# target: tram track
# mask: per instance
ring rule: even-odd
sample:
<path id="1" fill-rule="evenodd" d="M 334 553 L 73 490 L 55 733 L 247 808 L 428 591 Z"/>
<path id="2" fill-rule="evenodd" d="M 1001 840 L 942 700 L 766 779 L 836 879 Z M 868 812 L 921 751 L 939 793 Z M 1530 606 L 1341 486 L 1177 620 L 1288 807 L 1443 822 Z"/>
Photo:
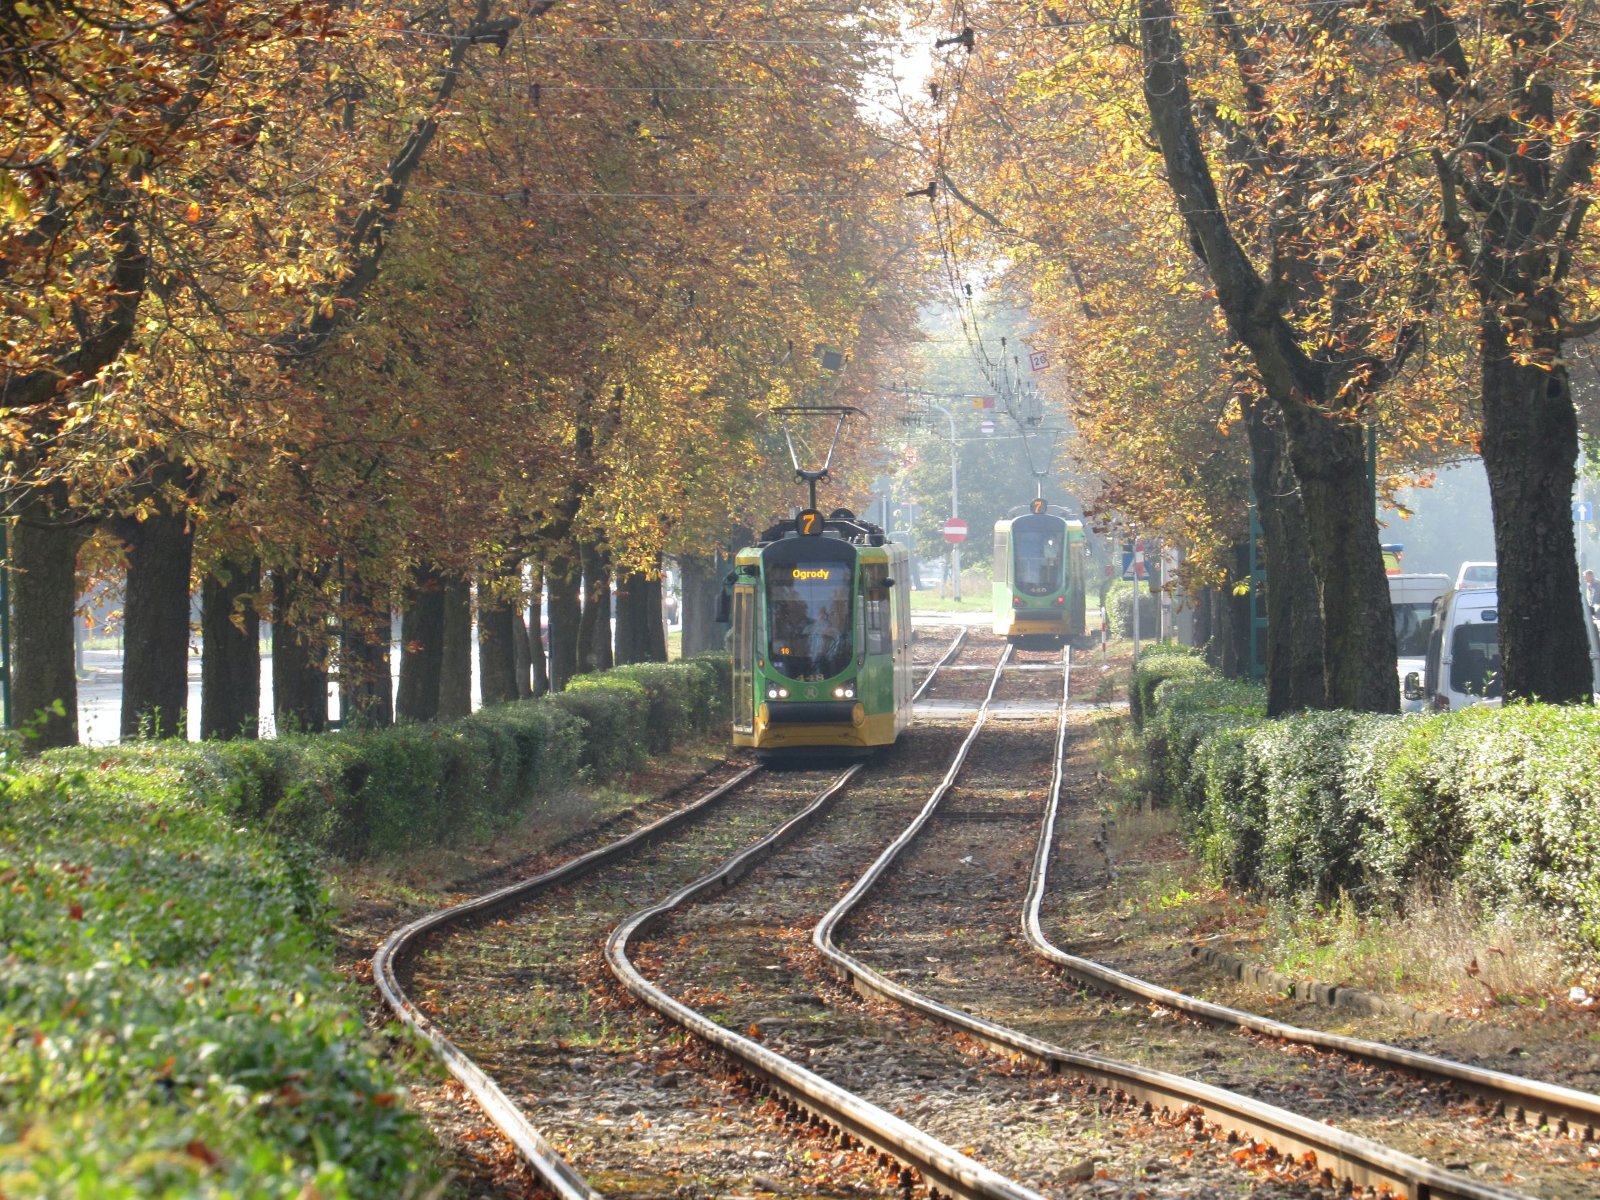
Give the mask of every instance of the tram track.
<path id="1" fill-rule="evenodd" d="M 847 818 L 836 811 L 817 843 L 760 869 L 742 863 L 729 877 L 751 878 L 729 893 L 726 879 L 713 875 L 636 918 L 664 950 L 647 957 L 654 1004 L 673 991 L 688 995 L 705 986 L 698 971 L 685 965 L 687 946 L 719 962 L 736 957 L 729 947 L 743 941 L 749 962 L 717 1002 L 717 1020 L 696 1029 L 741 1059 L 742 1069 L 760 1078 L 768 1065 L 760 1056 L 769 1041 L 810 1062 L 819 1074 L 873 1094 L 880 1108 L 905 1108 L 952 1146 L 969 1141 L 1017 1186 L 1048 1193 L 1095 1176 L 1096 1159 L 1085 1151 L 1105 1134 L 1102 1117 L 1091 1115 L 1081 1126 L 1049 1073 L 973 1067 L 976 1045 L 919 1035 L 897 1009 L 863 1008 L 847 994 L 835 995 L 826 1017 L 785 1004 L 815 959 L 801 960 L 786 923 L 809 920 L 827 901 L 818 894 L 834 890 L 842 859 L 874 843 L 892 823 L 893 812 L 859 795 L 851 793 L 856 811 Z M 1171 1159 L 1185 1160 L 1179 1188 L 1206 1170 L 1205 1182 L 1237 1192 L 1245 1181 L 1225 1144 L 1209 1166 L 1193 1159 L 1192 1132 L 1183 1116 L 1164 1122 L 1135 1117 L 1141 1141 L 1162 1145 Z M 895 1156 L 914 1165 L 923 1181 L 944 1195 L 971 1197 L 1012 1194 L 959 1174 L 938 1174 L 902 1148 Z M 780 1083 L 786 1102 L 815 1114 L 815 1096 Z M 892 1131 L 881 1128 L 861 1135 L 842 1121 L 839 1126 L 881 1148 Z M 945 1090 L 960 1092 L 960 1113 L 925 1094 Z M 1459 1194 L 1482 1197 L 1507 1195 L 1493 1188 L 1467 1189 Z M 981 713 L 962 745 L 969 746 L 984 722 Z M 891 782 L 909 788 L 898 771 Z M 945 781 L 961 768 L 953 761 Z M 905 748 L 924 762 L 930 756 Z M 778 975 L 763 987 L 768 971 Z"/>
<path id="2" fill-rule="evenodd" d="M 834 932 L 931 825 L 961 773 L 962 761 L 956 761 L 920 814 L 816 927 L 812 938 L 816 948 L 858 989 L 905 1006 L 1009 1054 L 1021 1055 L 1051 1070 L 1086 1082 L 1089 1088 L 1132 1101 L 1152 1113 L 1160 1110 L 1210 1124 L 1236 1137 L 1261 1140 L 1289 1156 L 1314 1155 L 1318 1167 L 1352 1183 L 1392 1189 L 1412 1196 L 1503 1197 L 1518 1194 L 1488 1183 L 1453 1174 L 1419 1158 L 1236 1091 L 1135 1064 L 1072 1051 L 1044 1037 L 988 1019 L 900 983 L 837 945 Z M 1066 690 L 1057 735 L 1056 774 L 1066 733 Z M 985 723 L 981 714 L 958 758 L 964 760 Z M 950 862 L 953 851 L 945 844 L 933 857 L 942 864 Z M 936 919 L 946 923 L 956 918 L 942 911 Z M 949 946 L 951 955 L 959 958 L 961 946 Z M 907 905 L 920 912 L 925 904 Z M 1051 792 L 1059 795 L 1058 779 Z"/>
<path id="3" fill-rule="evenodd" d="M 419 1033 L 439 1053 L 449 1072 L 530 1167 L 540 1186 L 557 1196 L 593 1199 L 602 1195 L 534 1123 L 525 1108 L 495 1071 L 485 1066 L 451 1037 L 439 1005 L 414 1000 L 405 985 L 417 974 L 417 962 L 430 942 L 465 929 L 482 930 L 495 914 L 558 893 L 682 830 L 759 775 L 774 777 L 764 767 L 752 766 L 738 772 L 693 802 L 677 808 L 622 837 L 581 854 L 545 872 L 426 915 L 392 932 L 372 958 L 373 975 L 383 1000 L 396 1017 Z M 946 662 L 958 651 L 966 635 L 963 629 L 938 661 Z M 757 805 L 763 825 L 771 823 L 773 809 L 769 802 Z M 509 922 L 497 921 L 496 927 L 509 927 Z M 794 780 L 794 773 L 775 777 Z"/>
<path id="4" fill-rule="evenodd" d="M 1024 1170 L 1012 1170 L 1004 1156 L 945 1107 L 930 1116 L 925 1092 L 948 1088 L 992 1126 L 1014 1123 L 1018 1112 L 1059 1114 L 1063 1109 L 1049 1075 L 973 1067 L 975 1044 L 963 1049 L 961 1039 L 943 1049 L 943 1057 L 882 1068 L 876 1050 L 868 1057 L 875 1067 L 862 1071 L 862 1058 L 848 1051 L 869 1021 L 855 1013 L 854 1033 L 841 1033 L 846 1049 L 841 1050 L 832 1034 L 816 1034 L 814 1015 L 795 1016 L 795 1004 L 808 1014 L 832 985 L 805 981 L 803 971 L 816 969 L 791 931 L 773 928 L 773 919 L 754 913 L 738 881 L 767 869 L 755 865 L 804 833 L 832 809 L 844 779 L 772 828 L 772 806 L 765 805 L 767 834 L 730 857 L 696 856 L 701 872 L 695 881 L 679 884 L 671 896 L 632 913 L 610 935 L 605 953 L 607 964 L 633 994 L 734 1060 L 743 1076 L 777 1099 L 788 1114 L 840 1132 L 843 1145 L 869 1149 L 904 1166 L 890 1189 L 917 1179 L 934 1191 L 949 1195 L 1017 1199 L 1051 1189 L 1049 1174 L 1018 1180 Z M 1457 1176 L 1382 1147 L 1374 1154 L 1364 1140 L 1309 1118 L 1280 1113 L 1228 1089 L 1164 1074 L 1150 1067 L 1071 1052 L 1041 1037 L 977 1017 L 892 981 L 872 966 L 826 945 L 832 940 L 820 924 L 813 936 L 834 967 L 863 994 L 888 999 L 910 1011 L 954 1026 L 977 1042 L 1046 1066 L 1050 1072 L 1081 1080 L 1091 1102 L 1109 1103 L 1112 1096 L 1134 1103 L 1113 1107 L 1141 1126 L 1141 1134 L 1167 1147 L 1170 1154 L 1193 1154 L 1176 1148 L 1208 1128 L 1245 1135 L 1247 1147 L 1275 1143 L 1286 1156 L 1315 1153 L 1318 1166 L 1346 1179 L 1389 1187 L 1409 1195 L 1458 1196 L 1481 1200 L 1515 1195 L 1491 1184 Z M 696 967 L 683 950 L 683 935 L 671 955 L 660 951 L 686 913 L 697 908 L 715 920 L 740 913 L 730 924 L 759 927 L 758 939 L 767 951 L 780 950 L 780 962 L 763 967 L 774 983 L 787 972 L 801 972 L 779 999 L 790 1002 L 788 1014 L 746 1021 L 751 995 L 716 997 L 714 985 L 694 983 Z M 567 867 L 447 911 L 460 915 L 441 921 L 421 920 L 390 937 L 388 966 L 373 965 L 388 1000 L 392 989 L 400 1005 L 422 1017 L 424 1032 L 440 1047 L 454 1075 L 476 1093 L 488 1072 L 468 1061 L 435 1023 L 400 992 L 394 961 L 414 952 L 415 941 L 433 931 L 520 902 L 519 888 L 560 891 L 577 876 Z M 598 1188 L 556 1154 L 549 1140 L 508 1133 L 554 1195 L 593 1196 L 608 1192 L 642 1196 L 658 1194 L 632 1180 L 617 1190 L 615 1170 L 607 1171 Z M 913 825 L 1000 826 L 1017 819 L 1032 822 L 1041 848 L 1053 839 L 1039 828 L 1045 801 L 1036 795 L 1028 803 L 1000 806 L 945 804 L 942 823 L 931 819 L 939 810 L 938 798 L 924 805 Z M 908 778 L 900 781 L 906 796 L 891 802 L 868 800 L 863 809 L 880 831 L 905 826 L 906 815 L 915 809 L 908 792 L 918 784 Z M 909 777 L 937 770 L 928 744 L 891 750 L 890 757 L 914 759 L 903 773 Z M 1066 691 L 1063 691 L 1049 808 L 1059 805 L 1061 748 L 1066 734 Z M 515 1097 L 489 1079 L 485 1109 L 497 1108 L 496 1089 L 511 1108 L 518 1108 Z M 823 922 L 836 926 L 849 912 L 848 900 L 863 885 L 860 880 Z M 988 723 L 981 711 L 963 743 L 962 759 Z M 768 887 L 768 895 L 788 895 L 798 889 L 779 867 L 776 889 Z M 946 793 L 963 767 L 953 761 L 939 785 Z M 996 1152 L 995 1166 L 987 1167 L 962 1149 L 969 1141 L 984 1160 Z M 954 733 L 911 735 L 905 740 L 952 741 Z M 964 645 L 959 638 L 940 658 L 946 666 Z M 897 856 L 898 839 L 878 860 L 886 868 Z M 985 711 L 1003 674 L 1003 663 L 995 668 Z M 843 993 L 829 996 L 833 1008 L 855 1004 Z M 1312 1181 L 1303 1168 L 1288 1168 L 1304 1186 Z M 573 1141 L 569 1128 L 557 1141 L 563 1148 Z M 781 1012 L 784 1004 L 773 1006 L 769 987 L 766 1009 Z M 855 847 L 851 851 L 863 861 L 872 852 Z M 822 1070 L 831 1061 L 842 1062 L 842 1070 Z M 1011 1100 L 990 1096 L 997 1085 Z M 1007 722 L 1021 739 L 1028 731 Z M 1099 1160 L 1084 1156 L 1072 1168 Z M 901 1036 L 928 1041 L 903 1028 Z M 940 1119 L 950 1130 L 941 1142 Z M 515 1131 L 518 1119 L 507 1116 L 507 1125 Z M 693 1006 L 683 1005 L 683 996 L 695 998 Z M 749 776 L 743 776 L 727 785 L 734 788 Z M 595 986 L 592 970 L 585 986 Z M 1011 929 L 1016 929 L 1014 899 Z M 909 830 L 908 843 L 920 835 Z M 808 1059 L 814 1071 L 799 1064 Z"/>

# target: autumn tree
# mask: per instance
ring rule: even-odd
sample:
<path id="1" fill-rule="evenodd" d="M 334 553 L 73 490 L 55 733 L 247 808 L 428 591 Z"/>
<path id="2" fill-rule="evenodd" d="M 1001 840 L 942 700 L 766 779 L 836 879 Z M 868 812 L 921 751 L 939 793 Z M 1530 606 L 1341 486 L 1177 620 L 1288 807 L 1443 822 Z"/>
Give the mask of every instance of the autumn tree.
<path id="1" fill-rule="evenodd" d="M 1600 31 L 1587 4 L 1497 0 L 1443 6 L 1427 2 L 1377 5 L 1368 16 L 1405 55 L 1431 108 L 1411 129 L 1416 150 L 1431 167 L 1432 197 L 1424 212 L 1443 266 L 1467 282 L 1476 300 L 1483 429 L 1480 449 L 1490 480 L 1499 575 L 1503 685 L 1505 698 L 1587 703 L 1593 691 L 1569 504 L 1576 475 L 1578 427 L 1570 370 L 1571 344 L 1600 329 L 1600 258 L 1589 214 L 1595 192 L 1594 165 L 1600 137 Z"/>

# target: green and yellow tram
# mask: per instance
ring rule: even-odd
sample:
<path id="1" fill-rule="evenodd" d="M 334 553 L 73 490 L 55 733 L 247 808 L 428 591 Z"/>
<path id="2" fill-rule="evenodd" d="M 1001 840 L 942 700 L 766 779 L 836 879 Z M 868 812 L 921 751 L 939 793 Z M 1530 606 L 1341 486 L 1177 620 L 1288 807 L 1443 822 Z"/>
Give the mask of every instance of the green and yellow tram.
<path id="1" fill-rule="evenodd" d="M 764 532 L 758 543 L 736 554 L 732 593 L 733 742 L 754 748 L 761 757 L 796 757 L 821 752 L 861 754 L 892 743 L 910 721 L 912 688 L 910 653 L 911 630 L 906 548 L 887 542 L 880 528 L 841 509 L 827 517 L 811 508 Z"/>
<path id="2" fill-rule="evenodd" d="M 994 524 L 993 631 L 1022 648 L 1059 648 L 1071 639 L 1083 637 L 1086 631 L 1085 533 L 1081 521 L 1068 518 L 1061 509 L 1036 499 L 1027 509 L 1015 509 L 1009 517 Z"/>

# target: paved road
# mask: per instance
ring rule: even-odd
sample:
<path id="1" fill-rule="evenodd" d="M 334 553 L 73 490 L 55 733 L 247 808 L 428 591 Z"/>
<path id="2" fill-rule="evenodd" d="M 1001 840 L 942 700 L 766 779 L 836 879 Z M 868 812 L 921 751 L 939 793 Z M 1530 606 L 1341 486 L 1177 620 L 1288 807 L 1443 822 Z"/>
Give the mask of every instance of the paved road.
<path id="1" fill-rule="evenodd" d="M 123 662 L 121 651 L 85 650 L 84 656 L 85 677 L 79 680 L 79 738 L 84 744 L 103 745 L 119 741 Z M 199 738 L 199 722 L 201 659 L 196 651 L 190 655 L 188 662 L 188 736 L 193 740 Z M 261 700 L 263 736 L 272 736 L 272 719 L 271 654 L 261 656 Z M 329 686 L 329 717 L 339 716 L 336 688 Z"/>

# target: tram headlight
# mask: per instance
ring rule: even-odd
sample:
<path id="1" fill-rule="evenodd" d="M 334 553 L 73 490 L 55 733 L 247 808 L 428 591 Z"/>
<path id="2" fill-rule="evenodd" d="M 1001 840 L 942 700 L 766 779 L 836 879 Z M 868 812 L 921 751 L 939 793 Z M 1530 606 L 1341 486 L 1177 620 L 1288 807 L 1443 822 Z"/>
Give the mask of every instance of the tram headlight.
<path id="1" fill-rule="evenodd" d="M 847 684 L 836 687 L 833 691 L 833 694 L 836 699 L 854 699 L 855 695 L 855 689 L 853 684 Z"/>
<path id="2" fill-rule="evenodd" d="M 1054 604 L 1058 606 L 1065 606 L 1065 596 L 1059 596 L 1054 599 Z"/>
<path id="3" fill-rule="evenodd" d="M 777 685 L 769 685 L 766 694 L 768 699 L 787 699 L 789 695 L 788 689 Z"/>

